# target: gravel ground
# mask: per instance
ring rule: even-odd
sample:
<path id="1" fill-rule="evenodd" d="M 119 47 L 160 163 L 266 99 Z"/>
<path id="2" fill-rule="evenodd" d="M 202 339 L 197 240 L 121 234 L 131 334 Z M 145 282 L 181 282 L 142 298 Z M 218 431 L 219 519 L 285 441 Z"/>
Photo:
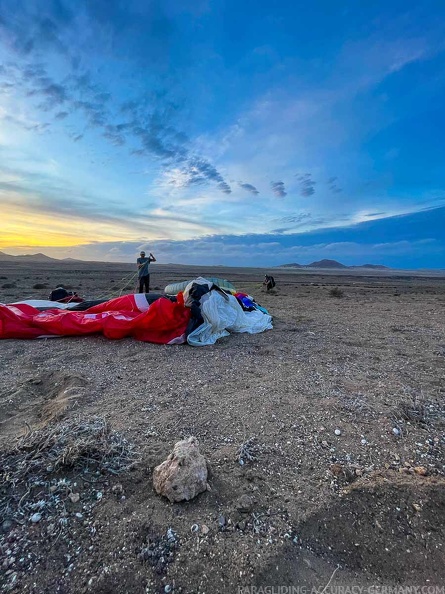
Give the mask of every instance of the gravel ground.
<path id="1" fill-rule="evenodd" d="M 0 428 L 4 460 L 8 460 L 17 437 L 31 430 L 51 430 L 59 423 L 101 419 L 138 454 L 135 466 L 112 472 L 98 460 L 83 461 L 83 467 L 48 466 L 47 476 L 28 494 L 23 481 L 13 487 L 22 500 L 16 516 L 3 518 L 0 554 L 4 591 L 47 593 L 239 592 L 251 586 L 309 586 L 321 592 L 332 576 L 331 585 L 441 585 L 445 577 L 445 399 L 445 278 L 409 275 L 309 272 L 273 270 L 278 288 L 268 294 L 262 291 L 263 270 L 158 266 L 152 276 L 153 289 L 203 274 L 225 278 L 252 295 L 274 315 L 274 330 L 257 335 L 233 335 L 210 347 L 160 346 L 131 340 L 109 341 L 99 336 L 0 343 Z M 117 295 L 133 273 L 133 267 L 79 264 L 14 268 L 1 264 L 0 301 L 7 302 L 26 297 L 44 297 L 61 282 L 89 298 Z M 176 441 L 195 434 L 211 468 L 210 489 L 191 502 L 172 504 L 156 495 L 152 487 L 152 469 L 167 457 Z M 5 500 L 12 492 L 5 471 L 0 493 Z M 344 296 L 330 296 L 336 286 Z M 51 504 L 54 493 L 60 498 L 56 506 Z M 42 289 L 31 289 L 36 284 L 48 284 Z"/>

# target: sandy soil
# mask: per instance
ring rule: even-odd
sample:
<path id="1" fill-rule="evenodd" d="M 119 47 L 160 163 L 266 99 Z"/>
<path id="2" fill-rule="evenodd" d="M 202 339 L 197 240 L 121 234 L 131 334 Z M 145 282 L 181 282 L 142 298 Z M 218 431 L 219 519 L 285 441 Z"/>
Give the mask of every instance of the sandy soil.
<path id="1" fill-rule="evenodd" d="M 265 270 L 157 266 L 152 276 L 152 290 L 202 274 L 226 278 L 253 296 L 274 315 L 274 330 L 257 335 L 233 335 L 210 347 L 162 346 L 127 340 L 112 342 L 98 336 L 34 341 L 4 341 L 0 343 L 0 423 L 2 451 L 7 452 L 20 434 L 74 419 L 103 418 L 139 451 L 136 467 L 117 475 L 95 465 L 95 472 L 65 469 L 54 476 L 49 467 L 48 478 L 69 484 L 62 520 L 43 507 L 40 522 L 30 522 L 33 511 L 25 506 L 22 524 L 3 517 L 0 550 L 4 591 L 77 593 L 81 592 L 142 594 L 147 592 L 222 593 L 249 591 L 248 586 L 316 587 L 347 585 L 442 585 L 445 578 L 445 278 L 412 275 L 331 273 L 273 271 L 278 288 L 264 294 L 261 283 Z M 0 303 L 27 297 L 43 298 L 60 282 L 89 298 L 116 296 L 123 286 L 133 287 L 132 266 L 71 264 L 67 265 L 0 265 Z M 210 489 L 189 503 L 171 504 L 152 491 L 152 469 L 168 456 L 175 441 L 194 434 L 211 468 Z M 248 442 L 255 459 L 240 461 L 239 448 Z M 7 478 L 3 472 L 0 496 L 9 497 Z M 334 286 L 344 291 L 341 299 L 329 295 Z"/>

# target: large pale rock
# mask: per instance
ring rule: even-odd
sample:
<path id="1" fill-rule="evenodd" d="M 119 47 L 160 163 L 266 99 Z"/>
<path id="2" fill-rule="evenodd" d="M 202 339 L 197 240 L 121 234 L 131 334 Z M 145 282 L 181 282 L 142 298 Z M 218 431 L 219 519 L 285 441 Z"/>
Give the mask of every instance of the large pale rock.
<path id="1" fill-rule="evenodd" d="M 153 478 L 153 482 L 156 492 L 168 498 L 171 502 L 175 502 L 192 499 L 199 494 L 209 488 L 207 481 L 207 465 L 204 456 L 200 453 L 196 437 L 190 437 L 186 440 L 180 441 L 175 444 L 173 451 L 165 461 L 154 469 Z"/>

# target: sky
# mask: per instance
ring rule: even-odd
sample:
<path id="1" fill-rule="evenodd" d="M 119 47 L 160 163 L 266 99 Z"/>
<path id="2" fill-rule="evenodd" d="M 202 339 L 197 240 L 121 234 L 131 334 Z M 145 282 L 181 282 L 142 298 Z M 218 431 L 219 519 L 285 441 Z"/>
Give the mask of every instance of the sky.
<path id="1" fill-rule="evenodd" d="M 245 1 L 219 0 L 26 0 L 18 9 L 17 0 L 0 0 L 0 250 L 12 254 L 41 252 L 56 258 L 133 262 L 141 249 L 153 252 L 159 262 L 208 265 L 269 266 L 330 258 L 351 265 L 370 263 L 402 268 L 445 268 L 445 2 L 440 1 L 382 0 Z"/>

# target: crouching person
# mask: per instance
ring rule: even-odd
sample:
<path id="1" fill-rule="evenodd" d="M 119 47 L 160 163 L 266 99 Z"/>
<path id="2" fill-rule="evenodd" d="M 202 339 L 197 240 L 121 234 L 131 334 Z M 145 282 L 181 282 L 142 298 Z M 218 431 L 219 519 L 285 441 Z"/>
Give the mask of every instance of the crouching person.
<path id="1" fill-rule="evenodd" d="M 263 284 L 266 288 L 267 291 L 269 291 L 275 287 L 276 285 L 275 281 L 273 276 L 269 275 L 266 274 L 264 279 Z"/>

